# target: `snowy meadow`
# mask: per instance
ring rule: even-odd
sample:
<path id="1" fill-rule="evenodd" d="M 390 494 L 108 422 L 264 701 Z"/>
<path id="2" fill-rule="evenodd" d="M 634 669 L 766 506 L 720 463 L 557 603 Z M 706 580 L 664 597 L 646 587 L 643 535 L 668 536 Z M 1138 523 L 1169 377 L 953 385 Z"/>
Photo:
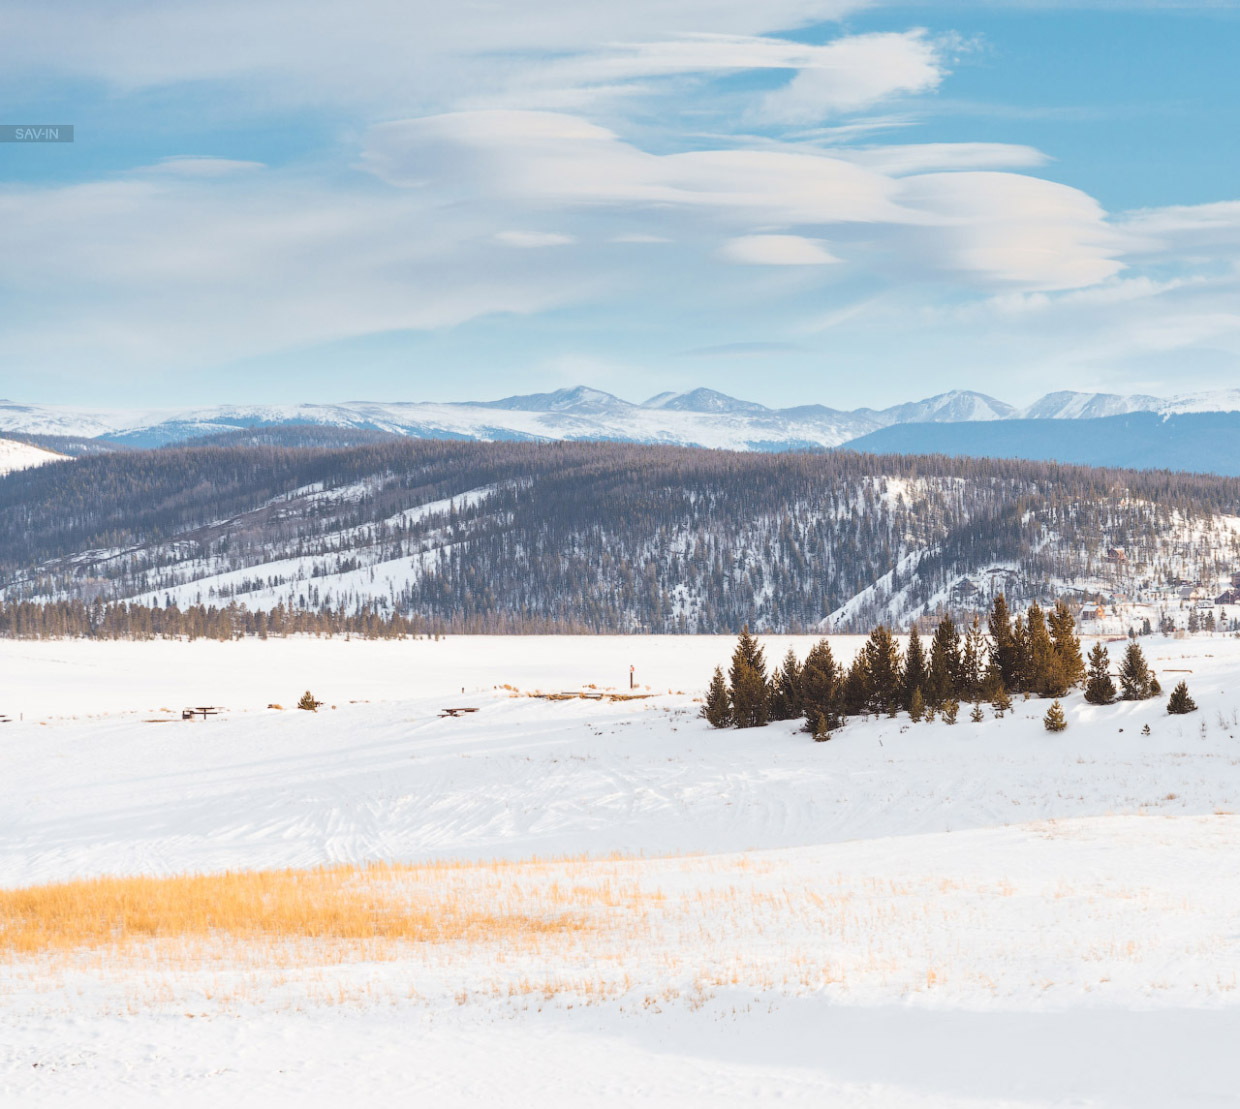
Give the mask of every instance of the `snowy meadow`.
<path id="1" fill-rule="evenodd" d="M 1044 701 L 1019 699 L 1005 718 L 912 724 L 906 715 L 854 721 L 817 745 L 795 722 L 715 731 L 697 716 L 706 680 L 732 649 L 731 637 L 454 637 L 393 642 L 298 639 L 226 642 L 0 642 L 0 1007 L 0 1099 L 7 1103 L 338 1104 L 364 1097 L 433 1103 L 764 1102 L 889 1106 L 1234 1104 L 1240 1084 L 1232 1045 L 1240 1028 L 1240 640 L 1218 636 L 1143 641 L 1164 689 L 1186 679 L 1199 710 L 1172 718 L 1161 699 L 1097 707 L 1067 696 L 1065 732 L 1043 729 Z M 810 650 L 812 637 L 763 637 L 768 659 Z M 834 637 L 835 656 L 847 663 L 861 638 Z M 316 713 L 294 708 L 305 690 L 322 703 Z M 181 710 L 197 705 L 222 710 L 187 722 Z"/>

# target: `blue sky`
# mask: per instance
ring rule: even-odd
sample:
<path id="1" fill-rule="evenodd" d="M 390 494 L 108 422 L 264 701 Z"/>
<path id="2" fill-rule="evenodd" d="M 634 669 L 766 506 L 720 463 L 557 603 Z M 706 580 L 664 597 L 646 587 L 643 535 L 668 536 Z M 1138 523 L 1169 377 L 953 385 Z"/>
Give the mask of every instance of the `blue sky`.
<path id="1" fill-rule="evenodd" d="M 40 4 L 10 0 L 0 51 L 1 122 L 73 122 L 74 145 L 0 145 L 0 396 L 18 400 L 124 406 L 362 399 L 479 399 L 585 383 L 631 398 L 704 384 L 770 404 L 885 405 L 954 388 L 973 388 L 1022 404 L 1054 388 L 1171 394 L 1236 386 L 1240 369 L 1240 10 L 1229 4 L 863 3 L 850 0 L 634 0 L 624 5 L 566 0 L 458 4 L 252 0 Z"/>

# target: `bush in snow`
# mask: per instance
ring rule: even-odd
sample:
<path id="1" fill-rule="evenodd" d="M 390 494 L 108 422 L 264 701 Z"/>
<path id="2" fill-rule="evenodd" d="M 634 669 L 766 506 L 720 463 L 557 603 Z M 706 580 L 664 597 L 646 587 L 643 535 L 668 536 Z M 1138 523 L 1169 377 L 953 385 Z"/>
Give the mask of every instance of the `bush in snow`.
<path id="1" fill-rule="evenodd" d="M 1168 701 L 1167 710 L 1169 714 L 1178 715 L 1188 714 L 1196 710 L 1197 706 L 1189 694 L 1186 682 L 1181 681 L 1174 689 Z"/>
<path id="2" fill-rule="evenodd" d="M 1052 704 L 1045 715 L 1043 721 L 1046 730 L 1052 732 L 1060 732 L 1066 729 L 1067 721 L 1060 702 L 1056 700 Z"/>
<path id="3" fill-rule="evenodd" d="M 315 712 L 322 702 L 316 700 L 310 691 L 307 690 L 298 701 L 297 706 L 298 709 Z"/>

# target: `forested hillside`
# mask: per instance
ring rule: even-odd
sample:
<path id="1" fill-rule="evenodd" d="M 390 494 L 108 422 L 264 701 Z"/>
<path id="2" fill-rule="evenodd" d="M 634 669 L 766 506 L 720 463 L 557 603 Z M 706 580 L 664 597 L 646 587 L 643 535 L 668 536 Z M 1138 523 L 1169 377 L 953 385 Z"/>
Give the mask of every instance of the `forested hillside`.
<path id="1" fill-rule="evenodd" d="M 827 453 L 754 454 L 618 444 L 442 442 L 401 439 L 339 449 L 250 446 L 173 448 L 96 456 L 0 478 L 0 591 L 7 602 L 46 599 L 136 599 L 151 604 L 276 606 L 408 614 L 445 629 L 711 632 L 856 627 L 981 608 L 1001 589 L 1014 602 L 1127 593 L 1178 576 L 1217 578 L 1240 562 L 1240 481 L 1196 475 L 1102 470 L 1029 462 Z M 1112 547 L 1126 548 L 1122 564 L 1107 560 Z"/>

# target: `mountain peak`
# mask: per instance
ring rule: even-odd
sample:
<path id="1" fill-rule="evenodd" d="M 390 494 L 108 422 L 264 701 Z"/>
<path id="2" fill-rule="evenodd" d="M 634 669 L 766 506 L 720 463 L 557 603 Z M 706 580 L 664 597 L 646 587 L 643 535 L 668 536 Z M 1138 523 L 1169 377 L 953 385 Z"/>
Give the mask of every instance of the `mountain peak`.
<path id="1" fill-rule="evenodd" d="M 711 414 L 757 414 L 769 412 L 768 408 L 760 404 L 744 401 L 705 387 L 701 387 L 682 393 L 668 392 L 661 393 L 643 403 L 641 407 L 645 408 Z"/>
<path id="2" fill-rule="evenodd" d="M 609 393 L 586 386 L 575 386 L 550 392 L 513 396 L 490 402 L 471 402 L 478 406 L 518 411 L 545 412 L 569 412 L 594 413 L 630 409 L 636 406 Z"/>

